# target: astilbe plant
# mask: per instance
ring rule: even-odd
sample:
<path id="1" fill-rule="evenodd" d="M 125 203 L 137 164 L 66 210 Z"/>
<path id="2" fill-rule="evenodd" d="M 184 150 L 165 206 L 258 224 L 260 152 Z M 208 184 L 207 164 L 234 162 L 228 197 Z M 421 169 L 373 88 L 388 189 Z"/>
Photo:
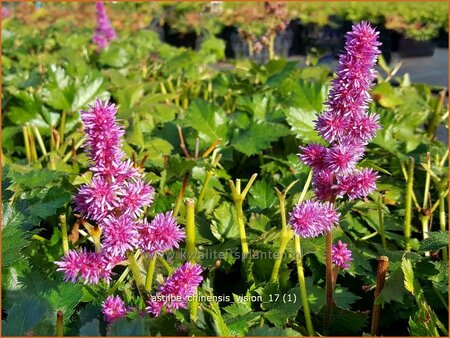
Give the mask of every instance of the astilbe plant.
<path id="1" fill-rule="evenodd" d="M 153 258 L 165 252 L 179 247 L 179 243 L 186 237 L 184 231 L 179 227 L 172 211 L 157 214 L 151 222 L 147 221 L 144 211 L 152 205 L 155 193 L 154 188 L 144 180 L 144 175 L 139 168 L 135 168 L 130 160 L 124 160 L 125 154 L 121 149 L 124 130 L 116 121 L 117 110 L 114 105 L 96 100 L 89 110 L 80 112 L 86 134 L 85 147 L 90 159 L 90 170 L 93 175 L 90 183 L 81 186 L 74 198 L 75 206 L 74 210 L 79 212 L 80 221 L 86 228 L 93 239 L 96 251 L 89 251 L 85 248 L 77 250 L 68 250 L 60 261 L 55 262 L 58 271 L 64 272 L 66 281 L 76 282 L 81 280 L 86 284 L 97 284 L 104 281 L 109 285 L 113 275 L 112 269 L 121 262 L 128 260 L 140 292 L 144 291 L 139 271 L 134 256 L 135 251 L 139 249 Z M 167 297 L 174 292 L 178 298 L 175 303 L 168 301 L 158 303 L 159 308 L 157 312 L 154 306 L 149 306 L 149 312 L 158 315 L 164 305 L 169 312 L 174 309 L 186 307 L 188 297 L 192 295 L 202 280 L 200 265 L 188 263 L 175 271 L 160 288 L 159 293 Z M 124 303 L 119 296 L 110 296 L 102 305 L 102 310 L 108 323 L 125 315 L 127 311 Z M 153 269 L 149 270 L 147 278 L 150 282 L 145 291 L 150 292 Z"/>
<path id="2" fill-rule="evenodd" d="M 103 2 L 96 2 L 96 7 L 97 27 L 94 34 L 92 38 L 93 42 L 96 43 L 99 49 L 103 49 L 108 46 L 109 43 L 117 37 L 116 31 L 114 29 L 111 24 L 104 7 Z"/>
<path id="3" fill-rule="evenodd" d="M 339 215 L 335 206 L 336 199 L 347 197 L 351 199 L 364 198 L 376 189 L 377 173 L 370 168 L 358 169 L 357 165 L 364 155 L 365 148 L 380 127 L 377 114 L 368 114 L 368 103 L 372 100 L 369 91 L 377 74 L 374 69 L 379 53 L 378 32 L 365 21 L 353 26 L 351 31 L 346 35 L 345 52 L 340 55 L 338 68 L 332 83 L 325 109 L 315 122 L 315 129 L 329 145 L 311 144 L 300 148 L 299 159 L 313 170 L 312 182 L 316 199 L 305 201 L 295 207 L 290 215 L 290 224 L 298 237 L 315 237 L 326 233 L 326 263 L 327 267 L 326 288 L 325 330 L 329 327 L 333 300 L 333 286 L 335 282 L 332 273 L 332 266 L 347 269 L 351 260 L 351 253 L 346 244 L 340 241 L 333 248 L 331 235 L 333 225 L 338 225 Z"/>

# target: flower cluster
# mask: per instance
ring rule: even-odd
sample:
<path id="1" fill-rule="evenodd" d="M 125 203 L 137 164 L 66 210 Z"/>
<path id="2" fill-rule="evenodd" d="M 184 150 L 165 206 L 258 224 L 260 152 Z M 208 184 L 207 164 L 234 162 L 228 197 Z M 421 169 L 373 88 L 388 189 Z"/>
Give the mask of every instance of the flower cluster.
<path id="1" fill-rule="evenodd" d="M 349 264 L 352 260 L 352 251 L 348 249 L 347 248 L 348 243 L 343 243 L 339 240 L 337 244 L 332 246 L 332 261 L 334 265 L 340 268 L 345 269 L 347 269 L 351 266 Z"/>
<path id="2" fill-rule="evenodd" d="M 164 282 L 159 288 L 159 290 L 155 296 L 151 296 L 146 309 L 152 315 L 159 316 L 163 307 L 165 307 L 166 311 L 170 313 L 178 309 L 187 307 L 188 298 L 194 295 L 203 278 L 201 275 L 202 269 L 198 264 L 186 263 L 180 267 L 168 278 Z"/>
<path id="3" fill-rule="evenodd" d="M 87 220 L 95 222 L 101 233 L 101 247 L 97 247 L 97 252 L 89 252 L 84 248 L 80 250 L 69 250 L 60 261 L 55 262 L 58 271 L 64 272 L 66 281 L 76 282 L 81 279 L 85 284 L 96 284 L 103 280 L 109 283 L 112 275 L 112 270 L 120 261 L 125 260 L 126 253 L 140 248 L 148 254 L 160 254 L 178 247 L 185 235 L 171 212 L 157 214 L 149 224 L 143 215 L 144 210 L 152 204 L 155 192 L 153 187 L 144 181 L 144 177 L 140 170 L 134 167 L 131 161 L 123 159 L 125 155 L 121 148 L 122 144 L 123 129 L 116 121 L 117 110 L 114 105 L 96 100 L 89 110 L 81 112 L 81 118 L 85 127 L 86 139 L 84 146 L 90 158 L 90 169 L 93 174 L 91 182 L 81 186 L 74 198 L 75 204 L 74 210 L 79 212 L 83 224 Z M 123 303 L 119 298 L 108 298 L 104 304 L 104 311 L 107 321 L 110 322 L 126 313 Z"/>
<path id="4" fill-rule="evenodd" d="M 104 7 L 103 2 L 96 2 L 97 27 L 94 34 L 92 39 L 94 43 L 96 43 L 99 49 L 103 49 L 108 45 L 110 41 L 116 39 L 116 32 L 112 27 L 107 15 Z"/>
<path id="5" fill-rule="evenodd" d="M 108 296 L 108 298 L 102 303 L 101 310 L 106 319 L 107 323 L 111 323 L 117 319 L 125 317 L 126 313 L 127 313 L 127 309 L 123 300 L 118 296 Z"/>
<path id="6" fill-rule="evenodd" d="M 303 206 L 297 206 L 291 216 L 291 224 L 298 234 L 307 237 L 316 236 L 330 229 L 329 222 L 324 222 L 323 211 L 331 208 L 326 202 L 322 208 L 319 201 L 334 203 L 335 199 L 346 195 L 349 199 L 364 198 L 376 189 L 377 173 L 371 169 L 367 168 L 360 170 L 356 168 L 359 161 L 363 158 L 365 147 L 374 136 L 380 127 L 378 123 L 378 115 L 367 113 L 369 103 L 371 99 L 369 92 L 376 74 L 374 68 L 379 52 L 378 32 L 365 21 L 353 26 L 352 30 L 346 36 L 345 52 L 339 57 L 339 65 L 332 83 L 325 111 L 317 118 L 315 128 L 325 141 L 329 143 L 328 147 L 318 144 L 312 144 L 300 148 L 299 159 L 313 169 L 313 185 L 318 202 L 305 202 Z M 308 223 L 303 219 L 309 219 Z"/>

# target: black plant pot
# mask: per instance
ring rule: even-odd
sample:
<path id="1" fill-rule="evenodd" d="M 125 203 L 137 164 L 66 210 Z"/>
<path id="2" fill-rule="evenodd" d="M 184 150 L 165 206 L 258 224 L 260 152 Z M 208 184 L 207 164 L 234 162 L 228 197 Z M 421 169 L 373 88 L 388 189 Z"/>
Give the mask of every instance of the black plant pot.
<path id="1" fill-rule="evenodd" d="M 403 37 L 399 42 L 399 50 L 398 52 L 400 57 L 404 58 L 409 57 L 419 57 L 432 56 L 436 47 L 436 42 L 432 40 L 420 41 Z"/>
<path id="2" fill-rule="evenodd" d="M 442 27 L 439 31 L 438 44 L 437 46 L 441 48 L 448 48 L 449 44 L 449 36 L 448 32 L 446 32 Z"/>
<path id="3" fill-rule="evenodd" d="M 196 49 L 198 35 L 194 32 L 189 32 L 183 33 L 176 31 L 172 31 L 169 25 L 165 24 L 163 27 L 164 30 L 165 42 L 176 47 L 184 47 L 192 49 Z"/>
<path id="4" fill-rule="evenodd" d="M 238 29 L 236 27 L 232 26 L 225 26 L 217 37 L 220 38 L 225 41 L 226 45 L 225 50 L 225 55 L 227 59 L 235 58 L 235 52 L 233 48 L 232 39 L 233 34 L 237 34 L 238 33 Z"/>
<path id="5" fill-rule="evenodd" d="M 289 56 L 300 55 L 306 55 L 306 46 L 307 48 L 306 39 L 306 26 L 302 25 L 299 19 L 295 19 L 290 22 L 287 29 L 292 32 L 292 43 L 288 53 Z"/>

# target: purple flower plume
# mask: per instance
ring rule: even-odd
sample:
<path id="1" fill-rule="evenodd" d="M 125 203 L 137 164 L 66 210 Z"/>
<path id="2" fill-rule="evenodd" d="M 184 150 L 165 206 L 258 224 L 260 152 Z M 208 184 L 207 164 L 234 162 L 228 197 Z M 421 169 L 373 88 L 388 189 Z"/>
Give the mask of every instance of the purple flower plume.
<path id="1" fill-rule="evenodd" d="M 170 212 L 157 214 L 151 223 L 143 222 L 139 229 L 139 247 L 145 252 L 151 254 L 162 253 L 179 247 L 179 242 L 185 238 L 185 233 L 179 226 L 171 211 Z"/>
<path id="2" fill-rule="evenodd" d="M 331 203 L 327 202 L 322 203 L 308 200 L 294 207 L 293 211 L 290 214 L 290 218 L 289 222 L 296 234 L 305 238 L 312 237 L 316 237 L 327 231 L 331 230 L 332 226 L 338 223 L 339 215 L 333 207 Z"/>
<path id="3" fill-rule="evenodd" d="M 101 49 L 105 48 L 112 40 L 116 39 L 116 32 L 112 27 L 107 15 L 104 7 L 103 2 L 96 2 L 97 27 L 94 34 L 93 38 L 93 42 L 97 44 L 100 50 Z"/>
<path id="4" fill-rule="evenodd" d="M 163 307 L 165 307 L 167 312 L 172 312 L 178 309 L 187 307 L 188 298 L 194 295 L 203 278 L 201 275 L 203 269 L 197 264 L 189 263 L 185 263 L 174 272 L 173 275 L 165 279 L 164 283 L 159 288 L 159 290 L 155 296 L 150 296 L 150 300 L 148 302 L 147 312 L 156 316 L 159 316 Z"/>
<path id="5" fill-rule="evenodd" d="M 125 317 L 126 313 L 127 313 L 127 309 L 123 300 L 118 296 L 113 296 L 111 295 L 107 297 L 107 299 L 102 303 L 101 308 L 102 306 L 101 310 L 105 318 L 107 323 L 111 323 L 117 319 Z"/>
<path id="6" fill-rule="evenodd" d="M 343 269 L 347 269 L 351 266 L 349 264 L 352 260 L 352 251 L 348 249 L 347 248 L 348 243 L 343 243 L 339 240 L 337 244 L 332 246 L 332 260 L 333 264 L 338 267 Z"/>

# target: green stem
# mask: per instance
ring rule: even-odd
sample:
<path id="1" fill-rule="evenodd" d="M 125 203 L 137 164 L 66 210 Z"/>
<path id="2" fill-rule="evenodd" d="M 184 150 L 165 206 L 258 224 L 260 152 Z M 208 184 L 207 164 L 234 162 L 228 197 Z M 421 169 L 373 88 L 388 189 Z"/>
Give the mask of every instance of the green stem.
<path id="1" fill-rule="evenodd" d="M 146 278 L 145 285 L 145 289 L 149 294 L 151 291 L 151 290 L 153 279 L 155 268 L 157 257 L 156 253 L 151 259 L 149 264 L 147 273 Z"/>
<path id="2" fill-rule="evenodd" d="M 68 238 L 67 233 L 66 217 L 65 214 L 63 214 L 59 216 L 60 223 L 62 236 L 62 241 L 63 253 L 66 254 L 69 250 Z"/>
<path id="3" fill-rule="evenodd" d="M 67 111 L 64 110 L 61 115 L 60 125 L 59 130 L 60 139 L 60 143 L 63 143 L 64 141 L 65 126 L 66 122 Z"/>
<path id="4" fill-rule="evenodd" d="M 248 244 L 246 234 L 244 221 L 243 206 L 243 200 L 240 199 L 235 201 L 235 207 L 237 215 L 238 226 L 239 230 L 241 245 L 243 256 L 246 257 L 248 256 L 249 252 Z"/>
<path id="5" fill-rule="evenodd" d="M 406 211 L 405 212 L 405 223 L 404 227 L 405 245 L 405 250 L 410 252 L 411 248 L 410 244 L 411 232 L 411 225 L 412 203 L 413 182 L 414 176 L 414 158 L 410 157 L 409 159 L 409 163 L 407 177 L 406 197 L 405 206 Z"/>
<path id="6" fill-rule="evenodd" d="M 31 156 L 29 140 L 28 133 L 28 129 L 25 125 L 23 128 L 24 144 L 25 144 L 26 156 L 29 163 L 31 163 Z"/>
<path id="7" fill-rule="evenodd" d="M 209 182 L 213 175 L 213 171 L 207 171 L 205 177 L 197 202 L 196 209 L 197 211 L 200 210 L 201 205 L 209 183 Z"/>
<path id="8" fill-rule="evenodd" d="M 441 112 L 442 108 L 446 95 L 445 90 L 444 90 L 440 92 L 440 96 L 436 104 L 436 105 L 432 119 L 429 124 L 427 128 L 427 135 L 430 140 L 434 139 L 435 133 L 438 126 L 440 122 L 441 116 Z"/>
<path id="9" fill-rule="evenodd" d="M 268 48 L 269 52 L 269 60 L 273 60 L 275 56 L 274 51 L 275 34 L 273 33 L 269 35 L 269 44 Z"/>
<path id="10" fill-rule="evenodd" d="M 63 335 L 64 324 L 63 321 L 63 312 L 60 310 L 58 310 L 57 313 L 56 333 L 57 338 L 58 337 L 62 337 Z"/>
<path id="11" fill-rule="evenodd" d="M 33 126 L 33 128 L 36 138 L 41 149 L 41 151 L 44 156 L 47 155 L 47 151 L 41 135 L 38 128 L 35 126 Z"/>
<path id="12" fill-rule="evenodd" d="M 378 208 L 379 228 L 379 233 L 381 238 L 382 246 L 385 250 L 387 247 L 386 240 L 384 230 L 384 219 L 382 209 L 382 196 L 380 193 L 378 196 Z"/>
<path id="13" fill-rule="evenodd" d="M 175 217 L 177 217 L 182 203 L 184 198 L 185 192 L 188 182 L 189 176 L 189 172 L 184 173 L 184 177 L 181 189 L 180 190 L 177 200 L 174 210 L 173 215 Z"/>
<path id="14" fill-rule="evenodd" d="M 194 201 L 190 199 L 186 199 L 186 248 L 188 261 L 193 263 L 196 261 L 195 234 L 195 205 Z"/>
<path id="15" fill-rule="evenodd" d="M 324 335 L 328 335 L 330 331 L 332 320 L 333 298 L 333 278 L 332 255 L 332 232 L 328 231 L 326 234 L 326 299 L 324 321 Z"/>
<path id="16" fill-rule="evenodd" d="M 108 295 L 110 295 L 114 293 L 115 291 L 121 284 L 125 279 L 128 274 L 131 268 L 127 267 L 126 268 L 121 275 L 114 285 L 108 290 Z"/>
<path id="17" fill-rule="evenodd" d="M 439 211 L 440 229 L 443 233 L 447 230 L 446 221 L 445 202 L 445 194 L 440 194 L 439 197 Z M 449 248 L 445 247 L 442 250 L 442 257 L 444 262 L 448 261 L 448 249 Z"/>
<path id="18" fill-rule="evenodd" d="M 196 259 L 195 236 L 195 205 L 194 201 L 190 199 L 186 199 L 186 246 L 188 261 L 195 264 Z M 189 308 L 191 321 L 196 322 L 198 318 L 198 302 L 196 294 L 191 302 L 190 301 Z"/>
<path id="19" fill-rule="evenodd" d="M 144 283 L 140 272 L 139 267 L 133 253 L 134 252 L 128 251 L 127 256 L 129 262 L 129 266 L 132 272 L 139 292 L 142 298 L 142 293 L 145 289 Z"/>
<path id="20" fill-rule="evenodd" d="M 315 333 L 312 324 L 309 306 L 308 295 L 307 295 L 305 279 L 302 258 L 303 260 L 302 254 L 300 237 L 297 235 L 295 235 L 295 247 L 297 267 L 299 283 L 301 299 L 302 303 L 303 309 L 307 330 L 309 336 L 315 336 Z"/>
<path id="21" fill-rule="evenodd" d="M 173 273 L 173 269 L 162 256 L 159 256 L 159 260 L 163 265 L 166 269 L 168 274 L 171 275 Z"/>

